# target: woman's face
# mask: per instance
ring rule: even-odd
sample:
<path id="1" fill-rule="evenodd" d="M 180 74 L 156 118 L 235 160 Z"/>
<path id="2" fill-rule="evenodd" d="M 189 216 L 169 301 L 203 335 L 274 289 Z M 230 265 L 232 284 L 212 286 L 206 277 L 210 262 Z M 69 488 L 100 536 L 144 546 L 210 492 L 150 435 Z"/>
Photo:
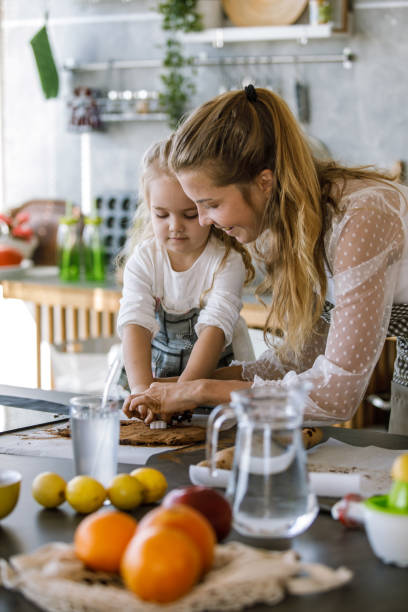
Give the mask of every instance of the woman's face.
<path id="1" fill-rule="evenodd" d="M 262 230 L 261 225 L 265 204 L 272 187 L 272 174 L 269 170 L 263 171 L 256 180 L 248 185 L 248 199 L 244 198 L 242 193 L 235 184 L 220 187 L 215 185 L 206 172 L 199 170 L 185 170 L 178 173 L 177 177 L 186 195 L 195 202 L 198 210 L 200 225 L 214 225 L 235 238 L 242 243 L 248 243 L 254 241 L 259 235 Z M 265 177 L 267 181 L 258 180 L 264 172 L 269 173 Z"/>

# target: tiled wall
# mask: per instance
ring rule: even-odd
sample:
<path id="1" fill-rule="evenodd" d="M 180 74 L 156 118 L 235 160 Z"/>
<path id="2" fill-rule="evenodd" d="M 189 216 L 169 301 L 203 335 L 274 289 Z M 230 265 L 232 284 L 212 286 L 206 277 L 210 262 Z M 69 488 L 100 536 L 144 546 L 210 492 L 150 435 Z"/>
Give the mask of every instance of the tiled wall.
<path id="1" fill-rule="evenodd" d="M 300 79 L 309 86 L 311 118 L 307 129 L 310 135 L 323 141 L 335 158 L 349 164 L 374 163 L 387 166 L 397 159 L 408 160 L 408 79 L 406 75 L 408 60 L 408 7 L 364 10 L 364 4 L 375 4 L 364 0 L 355 3 L 353 35 L 345 37 L 311 41 L 305 47 L 293 42 L 244 43 L 225 46 L 219 53 L 227 55 L 269 54 L 338 53 L 350 46 L 357 59 L 349 71 L 340 64 L 278 65 L 267 68 L 235 68 L 227 72 L 217 68 L 199 68 L 197 75 L 197 96 L 190 102 L 193 106 L 217 94 L 221 88 L 238 87 L 244 78 L 253 78 L 258 85 L 268 85 L 283 95 L 295 111 L 295 80 Z M 65 96 L 70 87 L 66 72 L 61 74 L 62 92 L 60 99 L 45 101 L 41 92 L 29 41 L 40 26 L 46 4 L 45 0 L 3 0 L 3 45 L 4 53 L 3 126 L 5 159 L 3 160 L 5 207 L 14 206 L 32 198 L 65 198 L 80 203 L 80 136 L 66 130 Z M 134 0 L 124 3 L 119 1 L 49 0 L 50 19 L 68 18 L 69 23 L 50 23 L 49 32 L 56 58 L 60 67 L 69 57 L 81 62 L 105 61 L 111 59 L 161 58 L 163 37 L 159 20 L 153 14 L 150 20 L 109 23 L 75 22 L 78 17 L 88 19 L 95 15 L 147 13 L 156 3 L 152 0 Z M 137 189 L 138 167 L 142 153 L 150 143 L 165 136 L 170 130 L 164 122 L 111 123 L 104 132 L 93 133 L 91 139 L 92 161 L 92 190 L 95 195 L 108 191 Z M 159 89 L 159 70 L 139 69 L 112 74 L 104 72 L 83 75 L 75 80 L 76 84 L 119 89 Z M 189 46 L 191 53 L 217 53 L 210 46 Z"/>

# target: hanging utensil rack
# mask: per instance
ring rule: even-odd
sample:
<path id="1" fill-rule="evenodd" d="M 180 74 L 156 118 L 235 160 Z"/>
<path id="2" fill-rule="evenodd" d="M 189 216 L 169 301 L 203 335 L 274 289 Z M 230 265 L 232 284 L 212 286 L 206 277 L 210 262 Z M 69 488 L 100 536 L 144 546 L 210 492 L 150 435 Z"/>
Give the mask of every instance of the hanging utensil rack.
<path id="1" fill-rule="evenodd" d="M 267 55 L 234 56 L 212 57 L 205 54 L 193 58 L 193 65 L 197 67 L 212 66 L 237 66 L 260 65 L 291 64 L 334 63 L 341 63 L 344 68 L 350 68 L 355 57 L 350 48 L 344 48 L 341 53 L 333 54 L 301 54 Z M 121 70 L 123 69 L 158 68 L 162 67 L 162 59 L 146 59 L 144 60 L 113 60 L 104 62 L 84 63 L 77 63 L 73 60 L 67 60 L 63 66 L 65 70 L 76 72 L 105 71 L 112 68 Z"/>

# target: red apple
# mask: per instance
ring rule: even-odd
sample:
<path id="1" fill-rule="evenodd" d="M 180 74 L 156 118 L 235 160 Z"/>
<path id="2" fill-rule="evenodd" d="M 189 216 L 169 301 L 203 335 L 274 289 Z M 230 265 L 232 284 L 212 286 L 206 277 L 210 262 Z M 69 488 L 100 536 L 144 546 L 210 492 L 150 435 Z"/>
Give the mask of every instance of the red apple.
<path id="1" fill-rule="evenodd" d="M 185 504 L 190 506 L 201 512 L 208 520 L 213 527 L 216 533 L 218 541 L 223 540 L 228 534 L 231 528 L 232 518 L 232 513 L 230 505 L 226 499 L 218 492 L 208 487 L 194 486 L 181 487 L 172 490 L 163 498 L 162 505 L 166 507 L 170 507 L 176 504 Z"/>

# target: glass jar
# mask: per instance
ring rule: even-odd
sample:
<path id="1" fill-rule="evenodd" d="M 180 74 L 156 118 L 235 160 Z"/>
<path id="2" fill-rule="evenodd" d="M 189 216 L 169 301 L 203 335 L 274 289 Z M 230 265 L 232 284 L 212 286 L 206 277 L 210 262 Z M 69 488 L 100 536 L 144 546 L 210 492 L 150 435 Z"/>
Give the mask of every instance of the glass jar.
<path id="1" fill-rule="evenodd" d="M 329 0 L 309 0 L 309 20 L 311 25 L 316 25 L 328 23 L 331 21 L 332 15 L 331 4 Z"/>
<path id="2" fill-rule="evenodd" d="M 84 222 L 84 228 L 82 238 L 84 260 L 85 276 L 86 280 L 91 281 L 103 281 L 105 278 L 105 256 L 101 231 L 101 225 L 102 219 L 99 217 L 85 217 Z"/>
<path id="3" fill-rule="evenodd" d="M 64 281 L 78 281 L 80 277 L 80 254 L 79 243 L 78 220 L 76 217 L 60 217 L 57 235 L 57 257 L 60 279 Z"/>
<path id="4" fill-rule="evenodd" d="M 144 89 L 133 92 L 134 104 L 135 111 L 140 114 L 142 114 L 158 112 L 159 108 L 159 97 L 158 92 L 154 91 L 148 91 Z"/>

